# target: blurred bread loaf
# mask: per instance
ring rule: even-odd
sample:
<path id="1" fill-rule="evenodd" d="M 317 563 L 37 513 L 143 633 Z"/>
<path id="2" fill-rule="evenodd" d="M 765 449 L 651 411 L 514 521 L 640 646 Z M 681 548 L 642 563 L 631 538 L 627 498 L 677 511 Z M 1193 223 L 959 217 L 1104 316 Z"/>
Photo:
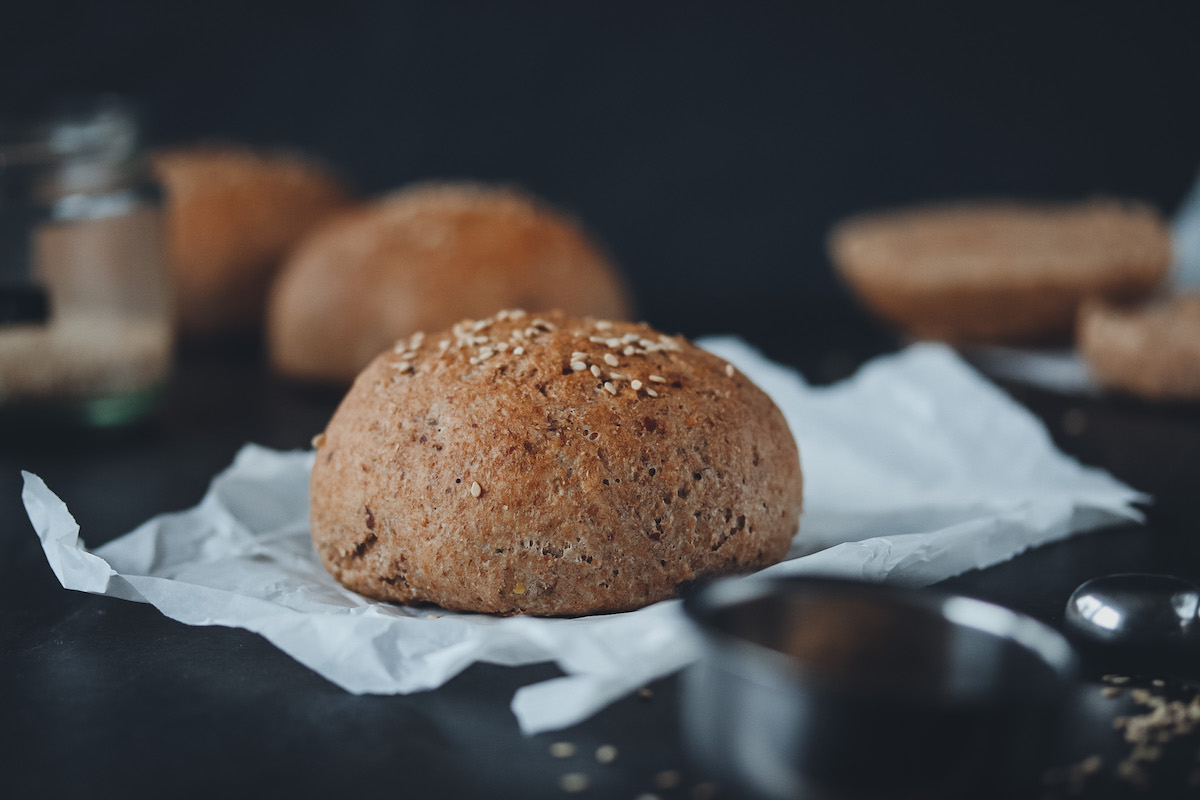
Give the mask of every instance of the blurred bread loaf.
<path id="1" fill-rule="evenodd" d="M 1078 324 L 1077 345 L 1093 375 L 1106 387 L 1153 400 L 1200 401 L 1200 293 L 1191 292 L 1133 307 L 1128 307 L 1100 301 L 1088 302 L 1081 311 Z"/>
<path id="2" fill-rule="evenodd" d="M 465 317 L 482 317 L 499 308 L 521 306 L 533 311 L 559 309 L 572 313 L 624 319 L 630 312 L 629 293 L 611 261 L 576 222 L 530 196 L 513 189 L 468 184 L 434 183 L 411 186 L 328 222 L 304 240 L 293 253 L 274 286 L 268 312 L 269 355 L 274 368 L 283 375 L 306 380 L 349 383 L 368 362 L 397 339 L 418 330 L 437 330 Z"/>
<path id="3" fill-rule="evenodd" d="M 1038 344 L 1068 341 L 1079 305 L 1090 296 L 1124 301 L 1144 296 L 1164 279 L 1170 260 L 1170 232 L 1154 209 L 1141 205 L 1101 200 L 1077 204 L 1045 205 L 1010 202 L 994 202 L 914 208 L 851 218 L 835 227 L 829 238 L 830 257 L 844 280 L 869 309 L 910 336 L 961 343 Z"/>
<path id="4" fill-rule="evenodd" d="M 769 397 L 731 365 L 677 337 L 664 336 L 646 325 L 506 311 L 435 333 L 416 333 L 379 355 L 359 376 L 323 433 L 318 436 L 310 491 L 312 535 L 326 568 L 345 586 L 367 596 L 404 603 L 432 602 L 449 609 L 506 614 L 568 615 L 630 609 L 671 597 L 695 580 L 756 569 L 782 559 L 798 527 L 803 483 L 796 443 L 782 414 Z"/>
<path id="5" fill-rule="evenodd" d="M 152 170 L 165 189 L 167 204 L 168 256 L 172 268 L 178 328 L 185 337 L 202 338 L 250 329 L 261 324 L 267 290 L 279 264 L 291 246 L 319 220 L 348 202 L 347 190 L 329 170 L 302 155 L 259 151 L 235 145 L 199 145 L 160 150 L 151 156 Z"/>

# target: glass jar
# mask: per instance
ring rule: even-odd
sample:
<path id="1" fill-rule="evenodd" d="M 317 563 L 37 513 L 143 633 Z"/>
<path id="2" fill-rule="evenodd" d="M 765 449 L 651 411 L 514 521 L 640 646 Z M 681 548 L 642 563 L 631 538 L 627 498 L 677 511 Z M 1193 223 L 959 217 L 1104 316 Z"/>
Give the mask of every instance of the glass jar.
<path id="1" fill-rule="evenodd" d="M 169 375 L 173 345 L 169 279 L 166 266 L 161 192 L 150 180 L 140 155 L 138 125 L 132 112 L 118 100 L 102 98 L 40 122 L 0 122 L 0 417 L 5 423 L 47 420 L 101 427 L 119 426 L 138 419 L 153 406 Z"/>

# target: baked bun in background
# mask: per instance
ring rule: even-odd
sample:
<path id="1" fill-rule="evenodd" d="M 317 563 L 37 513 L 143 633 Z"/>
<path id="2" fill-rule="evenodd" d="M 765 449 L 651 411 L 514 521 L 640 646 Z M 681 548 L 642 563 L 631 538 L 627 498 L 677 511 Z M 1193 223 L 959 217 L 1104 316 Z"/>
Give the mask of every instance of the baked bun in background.
<path id="1" fill-rule="evenodd" d="M 488 315 L 498 308 L 520 306 L 533 311 L 554 309 L 611 318 L 626 318 L 631 312 L 628 292 L 612 263 L 576 222 L 529 196 L 513 189 L 466 184 L 429 183 L 400 190 L 354 212 L 337 217 L 305 239 L 289 259 L 272 291 L 268 316 L 268 340 L 271 363 L 280 374 L 298 379 L 348 384 L 369 361 L 399 338 L 417 331 L 446 328 L 461 318 Z"/>
<path id="2" fill-rule="evenodd" d="M 925 207 L 856 217 L 837 225 L 829 237 L 829 254 L 841 276 L 867 308 L 912 337 L 962 343 L 999 344 L 1048 344 L 1069 341 L 1079 304 L 1089 296 L 1126 301 L 1144 296 L 1164 279 L 1171 259 L 1169 230 L 1154 209 L 1141 205 L 1102 200 L 1068 205 L 1043 205 L 1009 202 L 994 202 Z"/>
<path id="3" fill-rule="evenodd" d="M 1092 374 L 1106 387 L 1153 400 L 1200 400 L 1200 293 L 1191 292 L 1133 307 L 1125 307 L 1099 301 L 1088 302 L 1082 309 L 1078 321 L 1077 345 Z"/>
<path id="4" fill-rule="evenodd" d="M 310 496 L 313 538 L 325 567 L 344 585 L 366 596 L 405 603 L 431 602 L 455 610 L 508 614 L 571 615 L 631 609 L 673 596 L 694 580 L 757 569 L 782 559 L 797 529 L 803 493 L 798 449 L 783 416 L 769 397 L 729 364 L 678 337 L 667 337 L 642 324 L 609 322 L 550 313 L 501 312 L 494 317 L 458 323 L 450 332 L 414 335 L 377 357 L 357 379 L 324 432 L 317 437 Z"/>
<path id="5" fill-rule="evenodd" d="M 165 189 L 166 197 L 169 261 L 172 267 L 178 328 L 185 337 L 202 338 L 251 329 L 261 324 L 267 291 L 276 270 L 290 247 L 318 221 L 349 201 L 346 188 L 328 169 L 300 155 L 280 152 L 265 152 L 234 145 L 196 145 L 155 151 L 151 156 L 152 171 Z"/>

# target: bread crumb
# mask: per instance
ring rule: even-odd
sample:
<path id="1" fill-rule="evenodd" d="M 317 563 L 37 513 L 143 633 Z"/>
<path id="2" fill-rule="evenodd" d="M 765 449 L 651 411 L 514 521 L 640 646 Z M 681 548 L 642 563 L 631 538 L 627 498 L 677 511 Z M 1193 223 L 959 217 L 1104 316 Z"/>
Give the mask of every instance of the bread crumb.
<path id="1" fill-rule="evenodd" d="M 595 758 L 598 763 L 605 764 L 609 764 L 616 760 L 619 752 L 615 746 L 606 744 L 598 747 L 595 753 Z"/>
<path id="2" fill-rule="evenodd" d="M 560 741 L 551 744 L 549 748 L 550 755 L 556 758 L 569 758 L 576 754 L 576 747 L 572 742 Z"/>
<path id="3" fill-rule="evenodd" d="M 560 779 L 560 786 L 565 792 L 572 793 L 577 793 L 586 790 L 588 785 L 588 777 L 582 773 L 575 772 L 564 774 Z"/>
<path id="4" fill-rule="evenodd" d="M 674 788 L 678 786 L 682 777 L 679 772 L 675 770 L 663 770 L 656 774 L 654 778 L 654 783 L 657 788 L 666 790 Z"/>

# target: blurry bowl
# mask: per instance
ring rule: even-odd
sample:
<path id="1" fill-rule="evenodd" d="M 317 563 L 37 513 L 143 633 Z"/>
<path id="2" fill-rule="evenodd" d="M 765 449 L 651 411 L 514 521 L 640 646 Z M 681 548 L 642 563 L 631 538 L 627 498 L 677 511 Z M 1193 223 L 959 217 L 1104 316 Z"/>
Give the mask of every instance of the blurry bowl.
<path id="1" fill-rule="evenodd" d="M 1023 787 L 1034 786 L 1053 745 L 1076 659 L 1068 642 L 1053 629 L 1013 611 L 969 598 L 837 579 L 739 579 L 712 584 L 688 598 L 683 607 L 705 636 L 705 656 L 684 675 L 684 737 L 697 766 L 759 798 L 1021 797 Z"/>

